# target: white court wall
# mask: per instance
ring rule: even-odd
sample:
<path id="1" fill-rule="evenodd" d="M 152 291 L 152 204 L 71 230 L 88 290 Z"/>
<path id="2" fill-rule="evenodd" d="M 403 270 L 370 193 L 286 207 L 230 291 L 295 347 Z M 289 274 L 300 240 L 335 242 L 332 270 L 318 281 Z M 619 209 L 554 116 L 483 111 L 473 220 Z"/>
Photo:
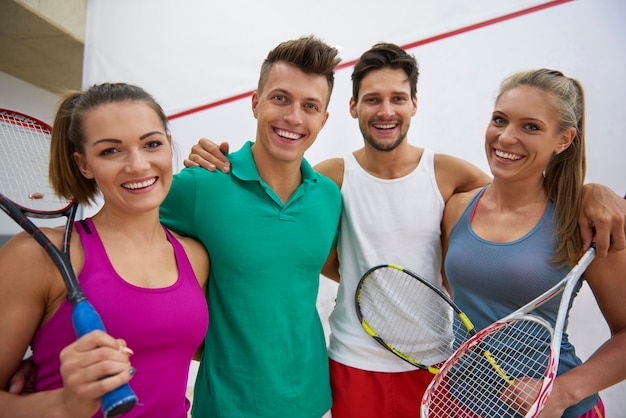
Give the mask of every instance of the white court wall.
<path id="1" fill-rule="evenodd" d="M 626 193 L 626 167 L 623 163 L 626 147 L 622 126 L 626 116 L 626 24 L 626 3 L 618 0 L 578 0 L 410 49 L 420 64 L 420 78 L 418 84 L 418 110 L 409 133 L 410 143 L 464 158 L 488 171 L 483 150 L 483 134 L 491 113 L 493 102 L 500 80 L 514 71 L 539 67 L 556 68 L 581 81 L 586 90 L 587 110 L 587 128 L 588 182 L 601 182 L 622 195 Z M 172 120 L 172 132 L 181 152 L 180 159 L 186 156 L 191 145 L 204 135 L 218 141 L 230 141 L 233 150 L 254 136 L 255 124 L 250 108 L 250 96 L 245 98 Z M 361 146 L 362 140 L 356 122 L 348 114 L 348 102 L 351 94 L 350 67 L 337 70 L 336 83 L 329 109 L 330 116 L 327 124 L 306 156 L 312 163 L 342 155 Z M 255 84 L 242 86 L 241 91 L 254 90 Z M 344 61 L 353 61 L 359 55 L 344 57 Z M 397 42 L 394 38 L 383 40 Z"/>
<path id="2" fill-rule="evenodd" d="M 132 0 L 90 0 L 88 4 L 84 77 L 87 82 L 102 81 L 121 76 L 127 81 L 139 83 L 158 97 L 168 112 L 173 113 L 246 91 L 256 83 L 259 65 L 269 49 L 281 41 L 313 33 L 339 48 L 345 60 L 353 59 L 375 42 L 387 40 L 402 44 L 422 39 L 488 19 L 536 6 L 560 4 L 569 0 L 447 0 L 443 1 L 419 0 L 389 0 L 382 5 L 379 0 L 320 0 L 295 4 L 290 0 L 211 2 L 204 0 Z"/>

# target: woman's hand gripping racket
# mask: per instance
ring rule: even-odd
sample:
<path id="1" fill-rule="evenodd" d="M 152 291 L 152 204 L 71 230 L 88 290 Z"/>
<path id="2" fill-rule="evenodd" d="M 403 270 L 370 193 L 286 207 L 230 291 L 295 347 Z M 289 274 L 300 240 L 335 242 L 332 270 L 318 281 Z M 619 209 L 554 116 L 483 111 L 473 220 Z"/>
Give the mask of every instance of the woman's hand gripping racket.
<path id="1" fill-rule="evenodd" d="M 402 359 L 419 368 L 435 374 L 439 371 L 437 366 L 449 358 L 456 349 L 471 336 L 475 334 L 474 327 L 466 316 L 442 290 L 413 272 L 398 266 L 389 264 L 373 267 L 364 274 L 357 287 L 355 298 L 357 315 L 365 331 L 384 347 Z"/>
<path id="2" fill-rule="evenodd" d="M 482 330 L 460 347 L 442 367 L 425 392 L 421 406 L 421 418 L 474 417 L 535 417 L 540 413 L 552 388 L 558 368 L 563 329 L 573 293 L 580 277 L 595 257 L 595 247 L 591 247 L 581 258 L 575 267 L 556 285 L 529 303 Z M 561 292 L 562 296 L 554 328 L 543 318 L 529 313 Z"/>
<path id="3" fill-rule="evenodd" d="M 76 202 L 58 198 L 50 186 L 48 179 L 48 170 L 51 128 L 47 124 L 23 114 L 8 110 L 0 109 L 0 153 L 2 160 L 0 167 L 0 207 L 44 248 L 60 271 L 68 291 L 67 298 L 73 308 L 72 317 L 75 334 L 79 337 L 97 329 L 105 331 L 101 318 L 87 299 L 80 288 L 69 257 L 69 248 L 77 206 Z M 106 394 L 101 399 L 102 409 L 105 417 L 115 417 L 131 409 L 138 399 L 127 383 Z M 64 232 L 62 250 L 58 249 L 29 218 L 57 218 L 63 216 L 67 218 Z"/>

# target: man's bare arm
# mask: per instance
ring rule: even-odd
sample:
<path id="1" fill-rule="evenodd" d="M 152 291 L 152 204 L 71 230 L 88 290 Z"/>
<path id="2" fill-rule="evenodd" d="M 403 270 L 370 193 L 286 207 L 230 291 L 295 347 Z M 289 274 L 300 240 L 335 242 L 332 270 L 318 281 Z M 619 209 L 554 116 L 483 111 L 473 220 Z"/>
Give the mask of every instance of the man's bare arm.
<path id="1" fill-rule="evenodd" d="M 589 247 L 592 241 L 596 242 L 596 253 L 598 257 L 604 257 L 610 252 L 626 250 L 626 200 L 604 185 L 592 183 L 584 185 L 579 218 L 579 223 L 585 249 Z"/>
<path id="2" fill-rule="evenodd" d="M 435 175 L 437 183 L 443 198 L 446 203 L 453 194 L 466 192 L 483 186 L 491 181 L 491 177 L 474 165 L 462 159 L 452 156 L 444 154 L 436 154 L 434 163 L 435 165 Z"/>
<path id="3" fill-rule="evenodd" d="M 337 250 L 333 249 L 330 253 L 322 269 L 322 275 L 338 283 L 340 282 L 339 265 Z"/>

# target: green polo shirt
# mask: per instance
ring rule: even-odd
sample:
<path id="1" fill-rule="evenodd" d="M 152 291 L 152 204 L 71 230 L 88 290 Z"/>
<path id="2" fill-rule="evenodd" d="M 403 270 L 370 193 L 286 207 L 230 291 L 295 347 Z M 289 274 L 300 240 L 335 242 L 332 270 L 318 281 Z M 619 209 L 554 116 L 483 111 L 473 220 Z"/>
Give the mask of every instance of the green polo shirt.
<path id="1" fill-rule="evenodd" d="M 208 290 L 209 326 L 194 392 L 193 416 L 199 418 L 212 417 L 278 417 L 319 418 L 330 408 L 331 399 L 325 336 L 316 308 L 320 271 L 336 238 L 341 209 L 340 189 L 331 180 L 313 171 L 306 159 L 301 163 L 302 182 L 285 205 L 260 177 L 251 154 L 252 142 L 248 142 L 237 152 L 229 154 L 233 174 L 210 172 L 201 168 L 187 168 L 175 175 L 171 190 L 161 209 L 161 221 L 174 231 L 197 238 L 204 244 L 210 254 L 211 264 Z"/>

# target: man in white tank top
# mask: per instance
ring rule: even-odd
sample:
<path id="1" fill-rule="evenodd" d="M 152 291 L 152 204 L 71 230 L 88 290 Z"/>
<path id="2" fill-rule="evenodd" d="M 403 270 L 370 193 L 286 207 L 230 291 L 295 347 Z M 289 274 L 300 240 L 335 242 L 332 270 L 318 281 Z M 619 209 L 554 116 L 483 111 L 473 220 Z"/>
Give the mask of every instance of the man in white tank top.
<path id="1" fill-rule="evenodd" d="M 354 308 L 354 296 L 359 279 L 370 268 L 379 264 L 394 263 L 410 269 L 442 287 L 440 227 L 445 201 L 455 192 L 472 189 L 488 183 L 489 177 L 477 168 L 462 160 L 411 145 L 406 141 L 410 123 L 417 110 L 416 85 L 419 72 L 415 58 L 394 44 L 378 44 L 362 55 L 352 74 L 354 90 L 350 105 L 351 116 L 358 119 L 365 146 L 343 158 L 327 160 L 314 168 L 340 185 L 344 203 L 337 249 L 332 252 L 322 274 L 340 282 L 335 309 L 330 318 L 331 331 L 329 353 L 331 361 L 331 384 L 333 392 L 332 418 L 360 417 L 367 418 L 419 416 L 419 400 L 432 376 L 429 372 L 418 370 L 382 347 L 362 329 Z"/>

